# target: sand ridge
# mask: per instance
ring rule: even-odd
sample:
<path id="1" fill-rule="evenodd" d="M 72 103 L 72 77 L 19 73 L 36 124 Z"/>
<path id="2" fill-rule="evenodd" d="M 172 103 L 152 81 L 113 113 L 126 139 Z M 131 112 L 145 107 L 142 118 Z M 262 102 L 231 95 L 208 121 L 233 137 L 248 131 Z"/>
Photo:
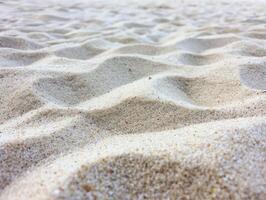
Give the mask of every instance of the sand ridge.
<path id="1" fill-rule="evenodd" d="M 0 69 L 0 199 L 192 199 L 266 199 L 266 75 L 265 60 L 266 54 L 265 3 L 259 2 L 221 0 L 216 2 L 208 0 L 189 1 L 138 1 L 130 0 L 130 6 L 124 1 L 74 1 L 65 0 L 58 2 L 53 0 L 37 3 L 31 0 L 10 1 L 0 2 Z"/>

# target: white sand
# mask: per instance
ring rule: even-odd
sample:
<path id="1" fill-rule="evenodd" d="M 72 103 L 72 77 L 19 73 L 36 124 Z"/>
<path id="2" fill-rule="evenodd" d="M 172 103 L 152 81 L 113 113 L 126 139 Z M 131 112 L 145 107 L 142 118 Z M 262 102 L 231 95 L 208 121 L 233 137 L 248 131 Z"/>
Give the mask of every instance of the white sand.
<path id="1" fill-rule="evenodd" d="M 266 2 L 226 0 L 215 1 L 205 0 L 181 0 L 107 1 L 66 0 L 60 1 L 9 0 L 0 2 L 0 200 L 83 199 L 250 199 L 266 200 Z"/>

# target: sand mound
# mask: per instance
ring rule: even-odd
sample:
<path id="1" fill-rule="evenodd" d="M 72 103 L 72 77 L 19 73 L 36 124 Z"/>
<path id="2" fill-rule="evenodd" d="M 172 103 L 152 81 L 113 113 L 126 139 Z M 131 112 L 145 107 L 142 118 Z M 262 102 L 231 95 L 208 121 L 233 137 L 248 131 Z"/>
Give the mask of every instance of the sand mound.
<path id="1" fill-rule="evenodd" d="M 9 49 L 4 49 L 0 52 L 1 66 L 2 67 L 18 67 L 27 66 L 32 64 L 48 56 L 49 54 L 45 52 L 41 51 L 26 51 L 24 52 L 19 50 Z"/>
<path id="2" fill-rule="evenodd" d="M 84 43 L 84 44 L 70 46 L 70 45 L 65 46 L 67 47 L 57 47 L 59 48 L 55 50 L 55 55 L 59 57 L 64 57 L 74 59 L 83 59 L 81 60 L 89 59 L 105 51 L 96 47 L 91 46 L 90 43 Z"/>
<path id="3" fill-rule="evenodd" d="M 238 41 L 238 39 L 237 37 L 225 36 L 226 37 L 216 36 L 215 38 L 206 36 L 202 38 L 189 38 L 179 42 L 176 44 L 177 48 L 188 51 L 194 53 L 201 53 L 205 51 L 217 48 L 227 46 L 225 45 L 230 44 L 233 42 Z"/>
<path id="4" fill-rule="evenodd" d="M 42 48 L 42 46 L 30 41 L 29 39 L 20 38 L 8 37 L 1 36 L 0 39 L 0 47 L 3 48 L 21 49 L 25 50 L 38 49 Z"/>
<path id="5" fill-rule="evenodd" d="M 215 63 L 222 59 L 222 55 L 210 54 L 212 55 L 202 55 L 187 53 L 183 53 L 178 56 L 178 61 L 182 62 L 182 64 L 187 65 L 191 65 L 195 66 L 202 65 L 206 65 L 210 64 Z"/>
<path id="6" fill-rule="evenodd" d="M 256 64 L 252 64 L 244 66 L 240 69 L 240 76 L 244 84 L 249 87 L 256 90 L 261 90 L 266 91 L 266 69 L 264 61 L 263 63 Z"/>
<path id="7" fill-rule="evenodd" d="M 35 89 L 42 97 L 59 104 L 61 103 L 69 105 L 80 103 L 91 98 L 96 97 L 109 92 L 113 89 L 123 85 L 137 80 L 143 77 L 150 75 L 169 69 L 171 67 L 166 65 L 154 62 L 140 58 L 124 56 L 111 58 L 106 60 L 102 63 L 96 68 L 86 74 L 66 76 L 54 78 L 46 78 L 38 80 L 34 84 Z"/>
<path id="8" fill-rule="evenodd" d="M 161 80 L 156 83 L 156 87 L 163 93 L 167 91 L 168 95 L 175 94 L 181 90 L 193 103 L 198 105 L 212 107 L 212 106 L 227 105 L 234 102 L 241 101 L 243 97 L 247 98 L 258 94 L 251 91 L 242 85 L 241 81 L 230 78 L 230 74 L 226 77 L 221 77 L 218 73 L 227 73 L 220 69 L 219 71 L 215 71 L 211 73 L 206 76 L 201 77 L 189 78 L 171 76 Z M 232 91 L 234 94 L 233 96 L 231 95 Z"/>
<path id="9" fill-rule="evenodd" d="M 262 191 L 265 183 L 265 167 L 264 163 L 265 151 L 265 137 L 264 132 L 266 127 L 264 118 L 254 118 L 250 125 L 245 124 L 248 119 L 243 119 L 235 121 L 211 123 L 205 125 L 194 126 L 176 131 L 156 133 L 137 136 L 117 137 L 104 141 L 97 147 L 99 150 L 98 154 L 99 160 L 83 166 L 69 181 L 67 185 L 60 190 L 59 199 L 74 199 L 97 198 L 117 199 L 121 198 L 128 199 L 161 199 L 170 198 L 177 199 L 181 198 L 186 199 L 190 198 L 195 199 L 199 198 L 204 199 L 246 199 L 250 198 L 263 199 L 266 193 Z"/>

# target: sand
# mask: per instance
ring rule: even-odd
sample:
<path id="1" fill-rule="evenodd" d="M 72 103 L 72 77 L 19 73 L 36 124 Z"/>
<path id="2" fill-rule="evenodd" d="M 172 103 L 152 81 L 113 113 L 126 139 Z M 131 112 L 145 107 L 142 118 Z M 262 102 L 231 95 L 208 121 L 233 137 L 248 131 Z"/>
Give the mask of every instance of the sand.
<path id="1" fill-rule="evenodd" d="M 125 199 L 203 199 L 249 199 L 266 200 L 266 11 L 266 2 L 226 0 L 215 1 L 205 0 L 181 0 L 107 1 L 65 0 L 59 1 L 10 0 L 0 2 L 0 200 Z"/>

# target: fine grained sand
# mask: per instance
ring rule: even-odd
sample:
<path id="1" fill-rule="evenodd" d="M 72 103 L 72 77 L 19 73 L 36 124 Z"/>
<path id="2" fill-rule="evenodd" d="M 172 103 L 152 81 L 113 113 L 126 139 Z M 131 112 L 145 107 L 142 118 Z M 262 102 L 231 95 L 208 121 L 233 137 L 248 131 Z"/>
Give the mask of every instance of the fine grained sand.
<path id="1" fill-rule="evenodd" d="M 246 199 L 266 200 L 266 4 L 261 1 L 242 1 L 228 0 L 222 1 L 198 0 L 160 1 L 156 0 L 95 2 L 82 0 L 44 1 L 23 0 L 17 1 L 0 1 L 0 199 L 8 200 L 73 199 Z"/>

